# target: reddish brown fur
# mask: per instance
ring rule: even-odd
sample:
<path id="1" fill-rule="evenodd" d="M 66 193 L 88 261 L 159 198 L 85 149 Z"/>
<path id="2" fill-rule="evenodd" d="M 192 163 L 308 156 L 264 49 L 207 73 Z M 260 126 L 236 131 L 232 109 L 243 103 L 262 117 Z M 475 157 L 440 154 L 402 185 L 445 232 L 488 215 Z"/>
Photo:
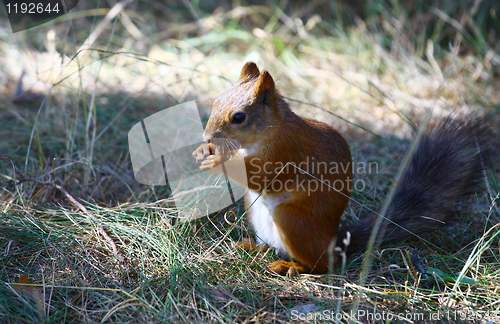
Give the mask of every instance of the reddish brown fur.
<path id="1" fill-rule="evenodd" d="M 328 164 L 333 161 L 343 165 L 351 162 L 351 156 L 348 144 L 335 129 L 321 122 L 300 117 L 293 113 L 275 88 L 275 83 L 268 71 L 259 72 L 255 64 L 250 62 L 243 67 L 238 83 L 215 100 L 210 118 L 205 131 L 204 137 L 206 141 L 219 136 L 238 140 L 245 147 L 258 146 L 253 154 L 245 157 L 249 185 L 249 189 L 262 193 L 266 185 L 274 178 L 280 183 L 294 184 L 289 187 L 297 188 L 299 183 L 316 182 L 311 176 L 300 172 L 292 166 L 288 166 L 280 175 L 276 173 L 277 166 L 284 165 L 288 162 L 298 165 L 305 161 L 324 162 Z M 287 193 L 289 198 L 275 208 L 274 221 L 280 231 L 281 237 L 291 257 L 296 260 L 295 269 L 300 272 L 325 273 L 328 265 L 327 249 L 337 233 L 341 216 L 348 203 L 350 192 L 346 179 L 352 178 L 351 168 L 345 168 L 345 173 L 323 174 L 323 179 L 333 184 L 336 179 L 343 183 L 341 194 L 320 183 L 320 188 L 310 195 L 300 188 Z M 249 122 L 243 127 L 231 124 L 231 119 L 237 112 L 246 112 Z M 267 190 L 266 195 L 280 194 L 286 192 L 285 188 L 278 190 L 270 186 Z M 269 264 L 274 271 L 292 264 L 285 262 Z M 265 173 L 264 163 L 273 167 Z M 322 175 L 316 171 L 312 174 L 318 178 Z"/>

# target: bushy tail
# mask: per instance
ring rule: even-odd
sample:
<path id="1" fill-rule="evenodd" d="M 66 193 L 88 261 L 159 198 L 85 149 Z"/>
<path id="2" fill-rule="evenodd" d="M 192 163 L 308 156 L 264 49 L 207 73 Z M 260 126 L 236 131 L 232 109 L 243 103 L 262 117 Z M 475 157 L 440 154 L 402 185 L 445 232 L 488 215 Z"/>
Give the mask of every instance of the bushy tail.
<path id="1" fill-rule="evenodd" d="M 381 243 L 398 242 L 414 234 L 421 236 L 452 221 L 456 205 L 462 198 L 474 193 L 484 181 L 485 161 L 482 146 L 486 132 L 482 122 L 475 120 L 459 120 L 445 119 L 436 126 L 430 129 L 424 134 L 398 187 L 380 228 L 376 242 Z M 368 243 L 377 215 L 372 213 L 358 223 L 340 229 L 338 237 L 338 245 L 349 254 L 357 252 L 364 249 Z M 350 243 L 346 248 L 342 242 L 346 235 L 347 231 L 351 234 Z"/>

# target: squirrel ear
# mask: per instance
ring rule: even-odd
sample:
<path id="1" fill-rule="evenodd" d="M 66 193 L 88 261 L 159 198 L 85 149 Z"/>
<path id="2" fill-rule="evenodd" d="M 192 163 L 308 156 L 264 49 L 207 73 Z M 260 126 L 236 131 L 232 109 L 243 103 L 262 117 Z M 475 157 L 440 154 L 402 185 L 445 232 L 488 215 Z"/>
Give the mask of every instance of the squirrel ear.
<path id="1" fill-rule="evenodd" d="M 247 79 L 251 79 L 254 77 L 259 75 L 261 73 L 260 72 L 257 66 L 254 62 L 246 62 L 241 71 L 239 81 Z"/>
<path id="2" fill-rule="evenodd" d="M 269 72 L 265 70 L 260 74 L 259 78 L 254 87 L 254 90 L 257 95 L 259 95 L 270 90 L 274 90 L 275 88 L 275 84 L 273 79 Z"/>

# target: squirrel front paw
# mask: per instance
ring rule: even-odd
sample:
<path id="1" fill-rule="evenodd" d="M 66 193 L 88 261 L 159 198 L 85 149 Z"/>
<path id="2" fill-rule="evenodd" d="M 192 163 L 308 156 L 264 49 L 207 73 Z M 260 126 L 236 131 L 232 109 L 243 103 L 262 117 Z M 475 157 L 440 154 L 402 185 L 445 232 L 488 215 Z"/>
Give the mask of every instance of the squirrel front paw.
<path id="1" fill-rule="evenodd" d="M 195 158 L 200 170 L 204 171 L 208 171 L 213 169 L 220 165 L 228 160 L 226 156 L 222 154 L 221 150 L 215 145 L 211 143 L 204 143 L 197 148 L 192 154 Z"/>

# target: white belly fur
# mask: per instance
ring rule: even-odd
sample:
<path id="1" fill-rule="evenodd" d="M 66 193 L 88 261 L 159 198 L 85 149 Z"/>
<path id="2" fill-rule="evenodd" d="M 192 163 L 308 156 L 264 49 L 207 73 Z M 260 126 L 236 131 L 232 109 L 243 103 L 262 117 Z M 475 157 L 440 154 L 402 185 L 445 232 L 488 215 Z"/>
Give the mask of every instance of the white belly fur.
<path id="1" fill-rule="evenodd" d="M 260 146 L 260 143 L 255 143 L 257 144 L 253 144 L 246 148 L 241 148 L 237 151 L 244 157 L 247 157 L 255 153 Z"/>
<path id="2" fill-rule="evenodd" d="M 268 195 L 266 197 L 262 196 L 259 197 L 259 193 L 249 190 L 247 192 L 249 202 L 253 204 L 248 211 L 249 215 L 249 220 L 257 235 L 257 243 L 260 245 L 267 245 L 275 248 L 277 253 L 286 254 L 286 249 L 281 239 L 277 228 L 274 222 L 273 217 L 276 206 L 283 202 L 283 197 L 275 197 Z"/>

